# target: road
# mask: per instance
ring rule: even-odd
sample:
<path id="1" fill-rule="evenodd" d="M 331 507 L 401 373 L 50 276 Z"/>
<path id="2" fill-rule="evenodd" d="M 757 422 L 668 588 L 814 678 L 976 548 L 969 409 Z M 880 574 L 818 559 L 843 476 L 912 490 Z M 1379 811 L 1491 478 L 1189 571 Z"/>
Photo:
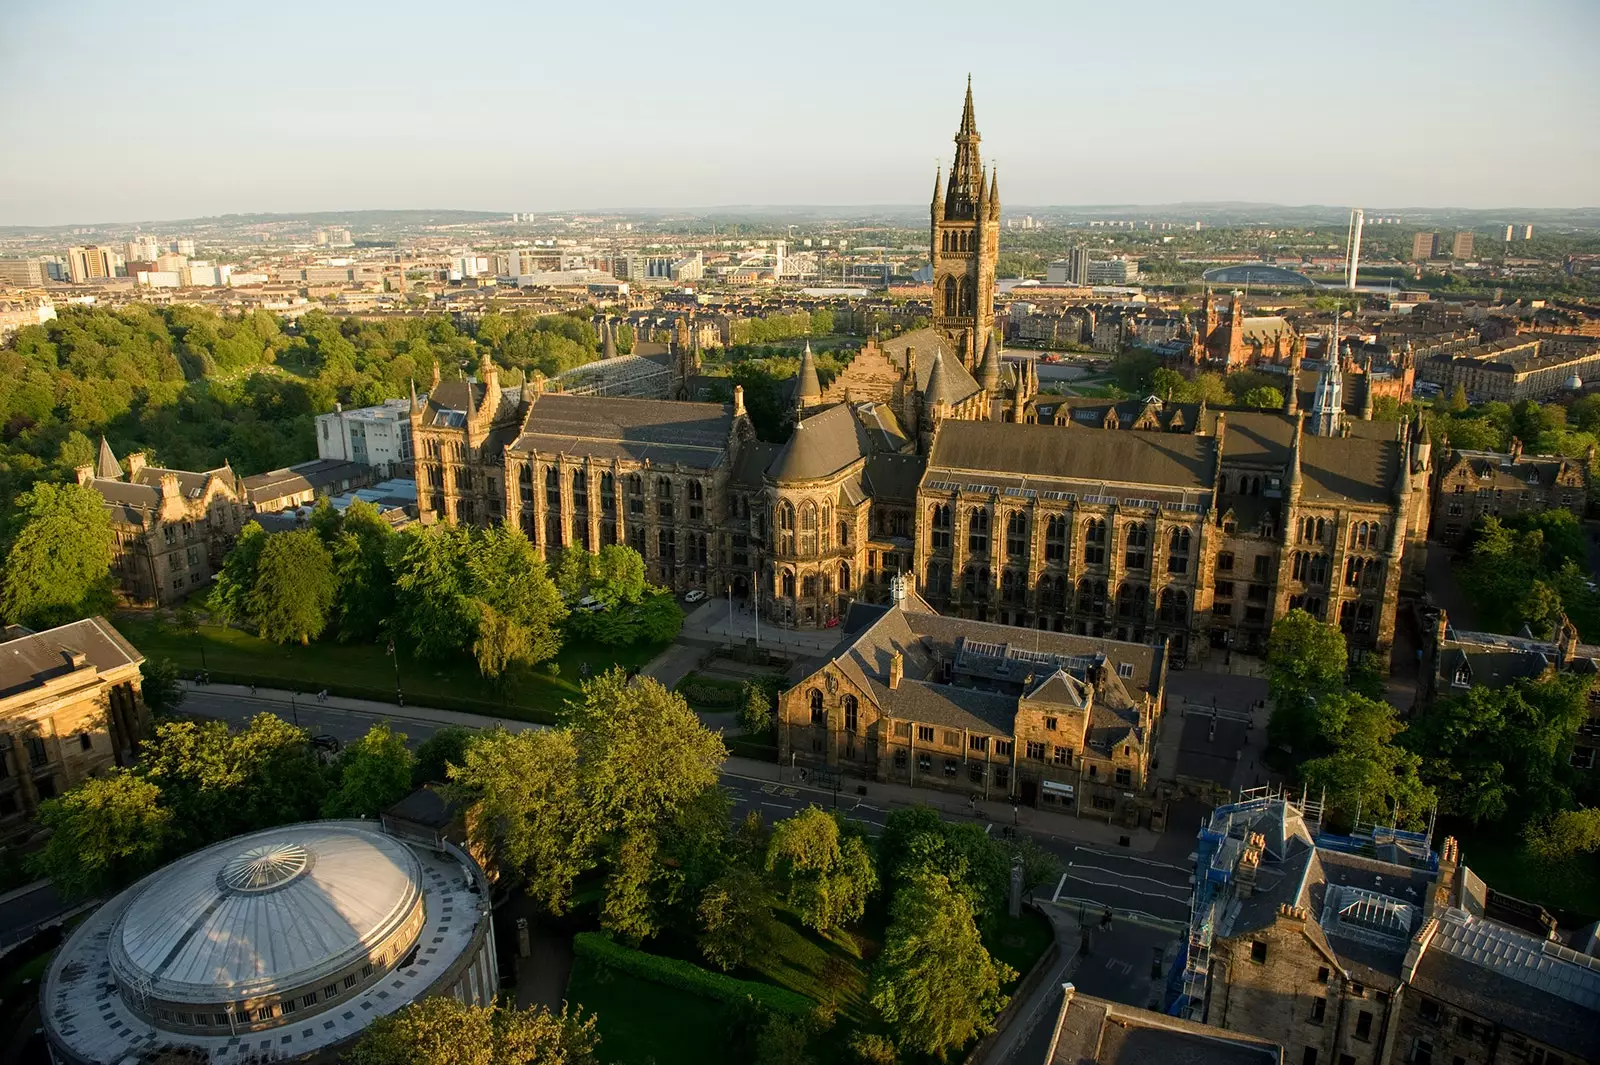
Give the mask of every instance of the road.
<path id="1" fill-rule="evenodd" d="M 1054 888 L 1059 898 L 1166 921 L 1187 921 L 1190 871 L 1188 867 L 1089 846 L 1023 828 L 1024 833 L 1064 860 L 1066 873 Z M 375 724 L 387 721 L 415 747 L 441 727 L 432 722 L 318 703 L 313 696 L 297 700 L 292 708 L 276 700 L 191 689 L 183 706 L 184 712 L 240 725 L 259 712 L 283 713 L 285 709 L 314 735 L 332 735 L 344 743 L 361 737 Z M 839 790 L 804 782 L 776 782 L 724 771 L 722 782 L 730 793 L 736 818 L 757 810 L 771 824 L 811 805 L 837 809 L 875 831 L 883 829 L 888 812 L 907 803 L 857 795 L 858 781 L 844 780 Z M 1007 826 L 941 811 L 948 821 L 981 823 L 994 833 L 1002 833 Z M 538 726 L 505 720 L 502 724 L 513 731 Z"/>

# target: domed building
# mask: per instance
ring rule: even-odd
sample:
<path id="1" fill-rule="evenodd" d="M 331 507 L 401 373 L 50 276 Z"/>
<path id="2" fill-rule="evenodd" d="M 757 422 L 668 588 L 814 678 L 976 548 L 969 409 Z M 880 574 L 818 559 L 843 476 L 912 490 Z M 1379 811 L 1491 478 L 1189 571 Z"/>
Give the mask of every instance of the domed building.
<path id="1" fill-rule="evenodd" d="M 447 994 L 467 1002 L 487 1004 L 497 989 L 497 964 L 486 880 L 476 862 L 451 844 L 442 851 L 408 843 L 365 821 L 328 821 L 278 827 L 225 840 L 180 859 L 137 882 L 93 913 L 74 931 L 54 958 L 41 987 L 41 1011 L 54 1060 L 74 1063 L 135 1062 L 171 1047 L 190 1047 L 219 1063 L 252 1059 L 299 1060 L 319 1055 L 352 1041 L 372 1020 L 429 995 Z"/>

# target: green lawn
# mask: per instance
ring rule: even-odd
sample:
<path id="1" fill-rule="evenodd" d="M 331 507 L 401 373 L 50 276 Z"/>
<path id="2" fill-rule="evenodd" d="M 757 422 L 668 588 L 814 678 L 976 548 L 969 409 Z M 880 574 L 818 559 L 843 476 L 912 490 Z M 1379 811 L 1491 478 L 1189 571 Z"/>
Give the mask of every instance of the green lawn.
<path id="1" fill-rule="evenodd" d="M 1019 984 L 1054 940 L 1054 931 L 1047 918 L 1033 910 L 1025 908 L 1020 917 L 1002 916 L 991 933 L 985 937 L 985 946 L 995 958 L 1005 962 L 1017 971 Z"/>
<path id="2" fill-rule="evenodd" d="M 762 980 L 806 996 L 818 1002 L 832 1002 L 840 1014 L 857 1023 L 868 1022 L 872 1016 L 868 1002 L 870 975 L 870 953 L 876 948 L 871 940 L 841 931 L 826 937 L 802 925 L 794 914 L 781 908 L 774 911 L 771 942 L 753 959 L 747 971 L 734 974 L 744 979 Z"/>
<path id="3" fill-rule="evenodd" d="M 673 689 L 681 694 L 694 710 L 713 713 L 737 710 L 743 705 L 745 685 L 741 682 L 722 678 L 707 676 L 691 671 Z"/>
<path id="4" fill-rule="evenodd" d="M 328 689 L 332 694 L 392 702 L 395 697 L 395 664 L 382 645 L 318 641 L 306 647 L 274 644 L 233 628 L 203 625 L 196 636 L 147 617 L 117 617 L 115 627 L 149 659 L 169 658 L 188 673 L 206 667 L 216 682 L 251 683 L 309 691 Z M 544 662 L 533 669 L 513 672 L 500 690 L 483 678 L 470 657 L 446 664 L 420 663 L 401 651 L 400 684 L 407 700 L 417 705 L 549 722 L 577 692 L 585 663 L 593 674 L 616 664 L 628 668 L 645 664 L 662 649 L 663 644 L 615 648 L 569 642 L 555 661 L 560 670 L 553 676 Z"/>
<path id="5" fill-rule="evenodd" d="M 567 990 L 567 1002 L 596 1015 L 600 1038 L 599 1059 L 611 1065 L 735 1065 L 726 1044 L 725 1008 L 712 1000 L 603 967 L 580 955 L 575 961 Z"/>
<path id="6" fill-rule="evenodd" d="M 1449 835 L 1458 839 L 1465 864 L 1495 890 L 1558 912 L 1563 926 L 1583 924 L 1600 917 L 1600 854 L 1581 855 L 1553 867 L 1530 861 L 1516 836 L 1497 827 L 1442 820 L 1435 835 L 1436 843 Z"/>

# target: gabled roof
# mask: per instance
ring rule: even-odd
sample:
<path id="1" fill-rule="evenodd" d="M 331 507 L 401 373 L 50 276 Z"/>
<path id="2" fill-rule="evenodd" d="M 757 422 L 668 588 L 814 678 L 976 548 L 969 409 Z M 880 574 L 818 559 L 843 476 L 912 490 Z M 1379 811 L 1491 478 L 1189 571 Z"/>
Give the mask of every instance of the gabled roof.
<path id="1" fill-rule="evenodd" d="M 1188 434 L 1095 432 L 1050 426 L 949 420 L 941 424 L 928 463 L 931 477 L 936 470 L 959 470 L 982 474 L 1009 474 L 1046 479 L 1067 478 L 1111 484 L 1154 485 L 1209 493 L 1215 443 L 1213 438 Z"/>
<path id="2" fill-rule="evenodd" d="M 650 460 L 654 464 L 680 463 L 695 468 L 714 469 L 726 459 L 734 418 L 730 404 L 547 393 L 536 398 L 528 410 L 520 434 L 508 448 L 521 452 L 537 451 L 610 459 Z"/>

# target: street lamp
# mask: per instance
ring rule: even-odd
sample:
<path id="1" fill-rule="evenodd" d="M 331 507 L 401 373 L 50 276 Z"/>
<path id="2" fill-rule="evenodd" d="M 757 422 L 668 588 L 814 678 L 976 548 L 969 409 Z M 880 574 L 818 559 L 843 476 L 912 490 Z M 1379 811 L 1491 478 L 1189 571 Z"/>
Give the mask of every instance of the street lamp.
<path id="1" fill-rule="evenodd" d="M 290 692 L 291 700 L 291 710 L 294 724 L 297 729 L 300 727 L 298 716 L 296 696 L 296 690 L 292 688 Z"/>
<path id="2" fill-rule="evenodd" d="M 404 707 L 403 695 L 398 664 L 398 655 L 392 638 L 388 641 L 386 652 L 393 660 L 393 664 L 395 679 L 397 702 L 400 707 Z"/>

